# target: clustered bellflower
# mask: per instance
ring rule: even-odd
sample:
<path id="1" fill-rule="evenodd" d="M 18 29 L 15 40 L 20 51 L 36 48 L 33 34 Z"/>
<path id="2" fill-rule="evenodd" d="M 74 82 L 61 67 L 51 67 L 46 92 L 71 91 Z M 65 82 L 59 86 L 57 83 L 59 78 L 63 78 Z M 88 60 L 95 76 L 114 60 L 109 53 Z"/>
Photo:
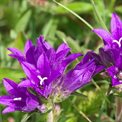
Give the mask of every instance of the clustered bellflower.
<path id="1" fill-rule="evenodd" d="M 48 43 L 44 40 L 43 36 L 40 36 L 37 40 L 36 45 L 32 45 L 34 44 L 29 40 L 26 42 L 24 52 L 21 52 L 20 50 L 13 48 L 8 48 L 11 52 L 10 56 L 18 60 L 24 71 L 26 75 L 26 77 L 22 79 L 22 81 L 18 84 L 13 81 L 9 79 L 5 79 L 4 78 L 3 83 L 8 93 L 8 95 L 4 96 L 0 96 L 0 103 L 5 105 L 8 107 L 2 112 L 5 113 L 16 111 L 33 112 L 31 111 L 37 110 L 42 111 L 44 103 L 43 102 L 42 98 L 47 99 L 45 100 L 52 99 L 56 102 L 56 98 L 62 100 L 66 98 L 72 93 L 76 90 L 82 87 L 90 82 L 93 76 L 94 76 L 104 68 L 98 61 L 100 57 L 96 54 L 93 52 L 88 52 L 78 64 L 72 69 L 67 69 L 68 65 L 82 55 L 81 53 L 75 53 L 71 54 L 70 49 L 70 48 L 66 43 L 62 43 L 56 50 Z M 95 59 L 94 57 L 95 54 Z"/>
<path id="2" fill-rule="evenodd" d="M 112 86 L 120 86 L 118 85 L 122 84 L 122 22 L 120 18 L 119 18 L 117 14 L 113 13 L 112 15 L 111 22 L 111 32 L 109 32 L 103 29 L 94 29 L 93 31 L 99 36 L 103 39 L 104 43 L 104 47 L 102 48 L 100 48 L 100 54 L 101 60 L 106 67 L 106 71 L 107 71 L 112 80 Z"/>
<path id="3" fill-rule="evenodd" d="M 106 70 L 111 78 L 112 80 L 112 86 L 120 86 L 122 83 L 122 26 L 122 22 L 120 18 L 113 12 L 111 22 L 111 33 L 103 29 L 94 29 L 93 31 L 104 40 L 104 47 L 99 49 L 99 54 L 97 54 L 92 51 L 87 52 L 84 56 L 80 53 L 71 53 L 71 50 L 67 43 L 62 43 L 56 50 L 47 42 L 45 41 L 43 36 L 40 36 L 37 40 L 35 46 L 30 39 L 25 43 L 24 53 L 15 48 L 7 48 L 11 52 L 10 56 L 18 60 L 22 68 L 26 75 L 26 77 L 22 79 L 20 83 L 18 84 L 11 80 L 6 78 L 3 79 L 3 83 L 5 87 L 8 94 L 0 97 L 0 103 L 6 106 L 2 113 L 7 113 L 16 111 L 31 112 L 36 111 L 45 112 L 46 105 L 45 100 L 49 102 L 52 101 L 55 103 L 61 101 L 65 99 L 78 89 L 89 83 L 94 76 L 100 72 Z M 70 70 L 68 66 L 74 61 L 81 56 L 83 56 L 82 60 L 80 61 Z"/>
<path id="4" fill-rule="evenodd" d="M 16 83 L 13 81 L 9 79 L 5 79 L 3 80 L 4 88 L 5 86 L 7 93 L 8 91 L 8 95 L 2 96 L 0 96 L 0 104 L 3 104 L 7 106 L 3 111 L 3 113 L 5 113 L 17 111 L 30 112 L 35 110 L 39 104 L 37 99 L 36 96 L 35 96 L 29 92 L 28 92 L 27 88 L 19 88 L 17 83 Z"/>

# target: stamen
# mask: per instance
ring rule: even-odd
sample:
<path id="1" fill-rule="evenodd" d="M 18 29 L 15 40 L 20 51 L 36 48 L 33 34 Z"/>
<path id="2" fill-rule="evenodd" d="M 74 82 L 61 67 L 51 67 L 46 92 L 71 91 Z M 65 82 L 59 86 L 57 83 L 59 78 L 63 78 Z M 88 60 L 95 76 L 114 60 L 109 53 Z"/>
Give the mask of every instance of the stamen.
<path id="1" fill-rule="evenodd" d="M 40 85 L 43 85 L 44 80 L 47 80 L 47 77 L 42 78 L 41 76 L 36 76 L 38 77 L 40 81 Z"/>
<path id="2" fill-rule="evenodd" d="M 15 101 L 21 101 L 23 99 L 20 97 L 16 98 L 12 99 Z"/>
<path id="3" fill-rule="evenodd" d="M 118 40 L 120 41 L 116 40 L 113 40 L 113 43 L 116 43 L 120 48 L 121 46 L 122 37 Z"/>

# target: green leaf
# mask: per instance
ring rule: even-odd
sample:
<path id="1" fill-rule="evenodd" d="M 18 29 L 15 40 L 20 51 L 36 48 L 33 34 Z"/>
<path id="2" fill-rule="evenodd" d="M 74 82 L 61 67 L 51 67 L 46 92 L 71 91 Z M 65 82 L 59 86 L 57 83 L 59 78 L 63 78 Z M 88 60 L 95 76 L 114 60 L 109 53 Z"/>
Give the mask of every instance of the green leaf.
<path id="1" fill-rule="evenodd" d="M 91 4 L 84 2 L 72 2 L 74 3 L 69 3 L 66 5 L 65 6 L 71 10 L 77 13 L 87 13 L 92 10 L 92 8 Z M 59 6 L 54 8 L 55 13 L 59 14 L 63 14 L 70 13 L 68 11 Z"/>
<path id="2" fill-rule="evenodd" d="M 50 32 L 51 30 L 51 28 L 53 25 L 54 19 L 53 18 L 49 20 L 43 28 L 42 32 L 45 38 Z"/>
<path id="3" fill-rule="evenodd" d="M 31 16 L 31 10 L 28 10 L 28 11 L 24 13 L 22 17 L 20 18 L 15 27 L 15 29 L 18 33 L 19 32 L 21 31 L 21 32 L 25 31 L 26 28 Z"/>
<path id="4" fill-rule="evenodd" d="M 2 68 L 0 68 L 0 80 L 2 80 L 4 78 L 9 78 L 13 80 L 18 81 L 22 78 L 25 77 L 24 72 L 22 70 L 18 69 Z"/>
<path id="5" fill-rule="evenodd" d="M 24 45 L 26 40 L 26 38 L 24 34 L 20 32 L 19 34 L 18 32 L 17 39 L 16 37 L 15 41 L 13 41 L 14 48 L 15 47 L 19 49 L 22 50 L 24 49 Z"/>
<path id="6" fill-rule="evenodd" d="M 115 9 L 117 12 L 122 13 L 122 6 L 117 6 Z"/>
<path id="7" fill-rule="evenodd" d="M 63 32 L 59 31 L 58 30 L 56 34 L 60 39 L 64 39 L 62 40 L 67 42 L 65 43 L 69 43 L 68 44 L 71 48 L 73 53 L 74 52 L 81 52 L 81 48 L 78 43 L 78 42 L 74 40 L 70 37 L 66 37 L 66 36 Z"/>

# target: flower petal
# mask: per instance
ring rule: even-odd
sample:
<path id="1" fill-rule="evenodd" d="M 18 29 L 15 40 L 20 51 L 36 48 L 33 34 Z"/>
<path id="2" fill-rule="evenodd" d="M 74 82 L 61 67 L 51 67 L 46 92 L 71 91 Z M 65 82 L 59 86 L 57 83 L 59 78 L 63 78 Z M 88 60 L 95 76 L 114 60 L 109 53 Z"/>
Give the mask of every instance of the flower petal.
<path id="1" fill-rule="evenodd" d="M 103 29 L 94 29 L 93 32 L 94 32 L 104 40 L 104 44 L 107 45 L 105 44 L 111 45 L 112 41 L 113 40 L 114 40 L 112 37 L 112 35 L 110 33 Z"/>
<path id="2" fill-rule="evenodd" d="M 27 51 L 25 55 L 26 57 L 26 61 L 29 63 L 34 64 L 32 65 L 36 66 L 37 60 L 39 56 L 39 52 L 40 53 L 36 48 L 37 47 L 34 46 L 30 47 Z"/>
<path id="3" fill-rule="evenodd" d="M 68 74 L 64 77 L 64 81 L 63 86 L 64 91 L 69 91 L 67 92 L 71 93 L 77 89 L 83 86 L 88 83 L 89 83 L 92 78 L 93 74 L 94 76 L 94 72 L 96 68 L 96 65 L 95 64 L 92 60 L 91 62 L 87 62 L 89 63 L 85 66 L 81 66 L 81 68 L 78 67 L 78 68 L 79 69 L 75 68 L 67 73 Z"/>
<path id="4" fill-rule="evenodd" d="M 15 48 L 9 48 L 7 49 L 13 53 L 8 55 L 19 60 L 20 61 L 26 60 L 25 59 L 23 53 L 19 50 Z"/>
<path id="5" fill-rule="evenodd" d="M 38 77 L 37 79 L 38 74 L 36 68 L 32 65 L 26 62 L 21 62 L 22 67 L 25 73 L 30 80 L 36 82 L 38 81 Z"/>
<path id="6" fill-rule="evenodd" d="M 112 86 L 116 86 L 117 85 L 122 84 L 122 82 L 120 82 L 118 78 L 116 76 L 117 73 L 116 68 L 115 66 L 110 66 L 112 67 L 107 68 L 107 72 L 108 72 L 112 80 Z"/>
<path id="7" fill-rule="evenodd" d="M 6 105 L 10 105 L 12 100 L 13 99 L 9 96 L 0 96 L 0 104 Z"/>
<path id="8" fill-rule="evenodd" d="M 3 82 L 4 86 L 5 87 L 9 94 L 14 94 L 15 91 L 13 90 L 17 88 L 17 84 L 13 81 L 9 79 L 5 78 L 4 78 Z"/>
<path id="9" fill-rule="evenodd" d="M 63 66 L 65 67 L 77 58 L 83 55 L 80 53 L 73 53 L 75 54 L 71 54 L 67 57 L 66 58 L 63 62 Z"/>
<path id="10" fill-rule="evenodd" d="M 11 107 L 7 107 L 1 112 L 4 114 L 11 113 L 9 112 L 14 112 L 15 110 L 16 109 Z"/>
<path id="11" fill-rule="evenodd" d="M 60 53 L 58 52 L 62 51 L 66 49 L 70 49 L 68 45 L 66 43 L 62 43 L 58 48 L 56 52 L 56 53 Z"/>
<path id="12" fill-rule="evenodd" d="M 24 51 L 25 55 L 26 53 L 30 47 L 34 46 L 33 45 L 31 40 L 28 40 L 25 45 Z"/>
<path id="13" fill-rule="evenodd" d="M 51 73 L 50 72 L 49 60 L 48 59 L 46 55 L 42 54 L 41 54 L 37 62 L 37 67 L 39 70 L 42 76 L 43 75 Z"/>
<path id="14" fill-rule="evenodd" d="M 118 16 L 116 16 L 118 15 L 114 13 L 112 14 L 111 25 L 111 32 L 113 36 L 116 40 L 119 40 L 122 36 L 122 22 Z"/>
<path id="15" fill-rule="evenodd" d="M 49 43 L 48 43 L 45 41 L 43 36 L 40 36 L 37 40 L 37 47 L 41 49 L 40 50 L 44 51 L 45 53 L 48 49 L 52 48 Z"/>
<path id="16" fill-rule="evenodd" d="M 18 86 L 21 87 L 31 87 L 32 84 L 31 84 L 30 80 L 26 79 L 26 80 L 21 81 Z"/>
<path id="17" fill-rule="evenodd" d="M 29 96 L 26 100 L 26 106 L 23 108 L 21 109 L 26 112 L 30 112 L 37 108 L 37 106 L 40 104 L 38 102 L 30 97 Z"/>

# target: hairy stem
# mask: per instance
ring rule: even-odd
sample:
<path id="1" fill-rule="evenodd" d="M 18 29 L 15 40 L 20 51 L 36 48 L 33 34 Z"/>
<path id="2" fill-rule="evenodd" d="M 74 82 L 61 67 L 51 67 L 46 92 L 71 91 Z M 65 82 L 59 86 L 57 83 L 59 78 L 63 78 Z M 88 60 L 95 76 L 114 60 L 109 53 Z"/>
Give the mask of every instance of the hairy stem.
<path id="1" fill-rule="evenodd" d="M 48 115 L 48 119 L 47 122 L 58 122 L 59 117 L 61 112 L 60 106 L 55 104 L 52 102 L 52 109 L 49 113 Z"/>

